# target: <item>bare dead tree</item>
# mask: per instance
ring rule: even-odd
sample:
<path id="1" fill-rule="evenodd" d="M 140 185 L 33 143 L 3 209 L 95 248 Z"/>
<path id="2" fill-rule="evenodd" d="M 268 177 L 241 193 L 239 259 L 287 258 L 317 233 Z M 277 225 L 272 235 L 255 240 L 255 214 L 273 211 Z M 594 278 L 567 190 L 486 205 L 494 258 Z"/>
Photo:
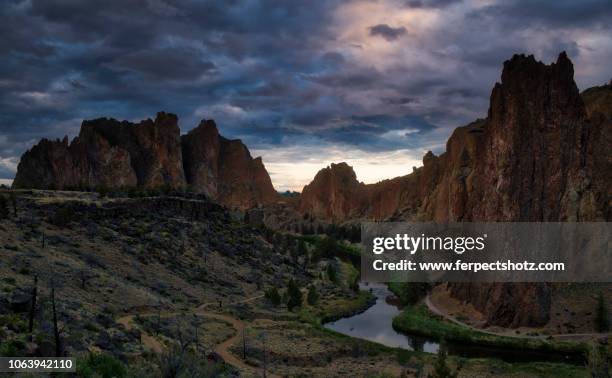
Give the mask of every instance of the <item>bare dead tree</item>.
<path id="1" fill-rule="evenodd" d="M 38 277 L 35 273 L 34 278 L 34 282 L 32 290 L 31 299 L 31 304 L 29 314 L 29 325 L 28 330 L 29 328 L 30 339 L 32 339 L 32 334 L 33 330 L 34 320 L 36 309 L 37 291 Z"/>
<path id="2" fill-rule="evenodd" d="M 196 353 L 200 354 L 199 353 L 200 351 L 199 332 L 199 327 L 201 326 L 201 322 L 197 315 L 194 312 L 193 316 L 193 320 L 192 324 L 194 328 L 194 340 Z M 205 350 L 203 350 L 204 355 L 205 354 Z"/>
<path id="3" fill-rule="evenodd" d="M 242 335 L 243 353 L 243 360 L 247 361 L 246 360 L 246 328 L 245 326 L 242 330 Z"/>
<path id="4" fill-rule="evenodd" d="M 161 308 L 162 306 L 161 299 L 158 300 L 157 313 L 157 321 L 156 330 L 156 334 L 159 334 L 161 329 Z"/>
<path id="5" fill-rule="evenodd" d="M 55 286 L 56 285 L 52 284 L 51 291 L 51 299 L 53 319 L 54 338 L 55 342 L 55 351 L 56 357 L 62 356 L 62 349 L 60 333 L 59 326 L 58 328 L 57 311 L 55 293 Z"/>
<path id="6" fill-rule="evenodd" d="M 92 274 L 87 269 L 83 269 L 78 272 L 78 275 L 81 289 L 85 290 L 86 286 L 88 282 L 92 277 Z"/>
<path id="7" fill-rule="evenodd" d="M 267 376 L 267 370 L 266 343 L 265 332 L 262 333 L 263 354 L 263 377 L 266 378 Z"/>

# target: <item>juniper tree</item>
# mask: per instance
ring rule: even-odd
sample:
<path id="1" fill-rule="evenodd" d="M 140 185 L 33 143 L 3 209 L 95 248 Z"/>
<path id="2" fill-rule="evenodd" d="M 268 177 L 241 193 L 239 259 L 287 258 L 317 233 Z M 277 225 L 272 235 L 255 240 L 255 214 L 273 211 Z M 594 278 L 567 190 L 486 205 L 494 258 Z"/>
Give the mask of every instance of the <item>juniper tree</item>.
<path id="1" fill-rule="evenodd" d="M 332 283 L 337 283 L 337 272 L 335 267 L 333 264 L 329 264 L 327 267 L 327 275 L 330 281 L 334 282 Z"/>
<path id="2" fill-rule="evenodd" d="M 319 298 L 319 295 L 314 285 L 310 285 L 307 297 L 307 301 L 309 305 L 314 305 L 318 302 Z"/>
<path id="3" fill-rule="evenodd" d="M 302 294 L 300 290 L 295 281 L 291 279 L 288 284 L 288 290 L 287 288 L 288 297 L 287 306 L 290 312 L 294 307 L 300 307 L 302 303 Z"/>
<path id="4" fill-rule="evenodd" d="M 279 306 L 282 300 L 277 288 L 273 287 L 265 291 L 265 298 L 266 298 L 275 306 Z"/>

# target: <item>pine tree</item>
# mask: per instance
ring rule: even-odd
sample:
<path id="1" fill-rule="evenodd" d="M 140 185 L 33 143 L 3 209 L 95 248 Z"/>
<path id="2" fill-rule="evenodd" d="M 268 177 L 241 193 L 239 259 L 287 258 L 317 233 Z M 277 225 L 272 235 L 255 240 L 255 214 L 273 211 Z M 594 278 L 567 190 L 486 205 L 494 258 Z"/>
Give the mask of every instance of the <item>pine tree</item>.
<path id="1" fill-rule="evenodd" d="M 288 297 L 287 306 L 290 312 L 294 307 L 300 307 L 302 303 L 302 294 L 299 288 L 293 279 L 291 279 L 288 284 L 288 290 L 287 288 Z"/>
<path id="2" fill-rule="evenodd" d="M 319 298 L 319 295 L 314 285 L 310 285 L 307 297 L 307 301 L 309 305 L 314 305 L 318 302 Z"/>
<path id="3" fill-rule="evenodd" d="M 329 264 L 327 267 L 327 273 L 329 280 L 333 282 L 333 283 L 337 283 L 337 273 L 335 268 L 333 264 Z"/>
<path id="4" fill-rule="evenodd" d="M 274 287 L 269 289 L 265 292 L 265 296 L 268 300 L 272 301 L 271 302 L 275 307 L 280 305 L 281 301 L 281 297 L 276 287 Z"/>

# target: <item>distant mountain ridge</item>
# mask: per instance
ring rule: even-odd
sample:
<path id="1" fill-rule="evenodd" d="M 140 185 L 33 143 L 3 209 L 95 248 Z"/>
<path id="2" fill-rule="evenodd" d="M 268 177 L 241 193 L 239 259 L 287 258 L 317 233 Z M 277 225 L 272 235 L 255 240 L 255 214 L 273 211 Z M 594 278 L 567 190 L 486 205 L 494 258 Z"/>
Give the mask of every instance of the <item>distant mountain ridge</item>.
<path id="1" fill-rule="evenodd" d="M 67 136 L 62 140 L 42 140 L 23 155 L 12 188 L 65 189 L 82 189 L 135 187 L 152 188 L 165 186 L 173 188 L 188 188 L 192 191 L 206 194 L 212 199 L 228 207 L 246 209 L 272 203 L 279 197 L 260 158 L 252 158 L 248 149 L 240 140 L 230 140 L 220 136 L 214 121 L 204 120 L 186 135 L 180 136 L 177 115 L 159 112 L 154 120 L 149 119 L 136 123 L 106 118 L 83 121 L 79 135 L 69 144 Z"/>

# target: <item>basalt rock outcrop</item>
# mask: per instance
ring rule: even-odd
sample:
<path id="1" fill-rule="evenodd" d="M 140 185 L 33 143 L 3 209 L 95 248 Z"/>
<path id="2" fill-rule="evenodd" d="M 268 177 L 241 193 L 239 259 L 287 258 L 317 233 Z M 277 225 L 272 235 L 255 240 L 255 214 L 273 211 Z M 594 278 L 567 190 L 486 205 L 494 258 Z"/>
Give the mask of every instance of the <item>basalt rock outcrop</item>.
<path id="1" fill-rule="evenodd" d="M 612 142 L 612 105 L 609 85 L 585 91 L 581 97 L 573 78 L 573 66 L 565 53 L 561 53 L 556 62 L 549 65 L 536 61 L 533 56 L 516 55 L 504 63 L 501 81 L 494 86 L 487 118 L 456 129 L 447 142 L 445 152 L 438 156 L 428 152 L 423 159 L 423 166 L 408 175 L 370 185 L 358 184 L 356 177 L 350 178 L 351 185 L 341 185 L 342 180 L 330 180 L 341 163 L 322 170 L 304 190 L 298 207 L 301 212 L 341 222 L 353 218 L 450 222 L 477 221 L 609 221 L 612 217 L 610 206 L 612 195 L 612 155 L 608 150 Z M 532 326 L 546 323 L 549 317 L 550 305 L 550 288 L 545 284 L 462 284 L 450 285 L 452 295 L 471 303 L 488 317 L 488 323 L 503 326 Z M 353 171 L 347 166 L 342 166 L 342 171 Z"/>
<path id="2" fill-rule="evenodd" d="M 197 193 L 202 193 L 226 206 L 244 209 L 273 203 L 277 197 L 269 176 L 260 158 L 253 159 L 245 145 L 239 140 L 229 140 L 219 135 L 214 121 L 205 120 L 197 127 L 181 137 L 177 116 L 160 111 L 154 120 L 148 119 L 136 124 L 107 118 L 84 121 L 78 136 L 70 144 L 67 137 L 62 140 L 42 140 L 23 155 L 13 184 L 13 188 L 59 189 L 94 189 L 102 187 L 109 189 L 132 187 L 151 188 L 166 187 L 178 189 L 186 188 Z"/>

